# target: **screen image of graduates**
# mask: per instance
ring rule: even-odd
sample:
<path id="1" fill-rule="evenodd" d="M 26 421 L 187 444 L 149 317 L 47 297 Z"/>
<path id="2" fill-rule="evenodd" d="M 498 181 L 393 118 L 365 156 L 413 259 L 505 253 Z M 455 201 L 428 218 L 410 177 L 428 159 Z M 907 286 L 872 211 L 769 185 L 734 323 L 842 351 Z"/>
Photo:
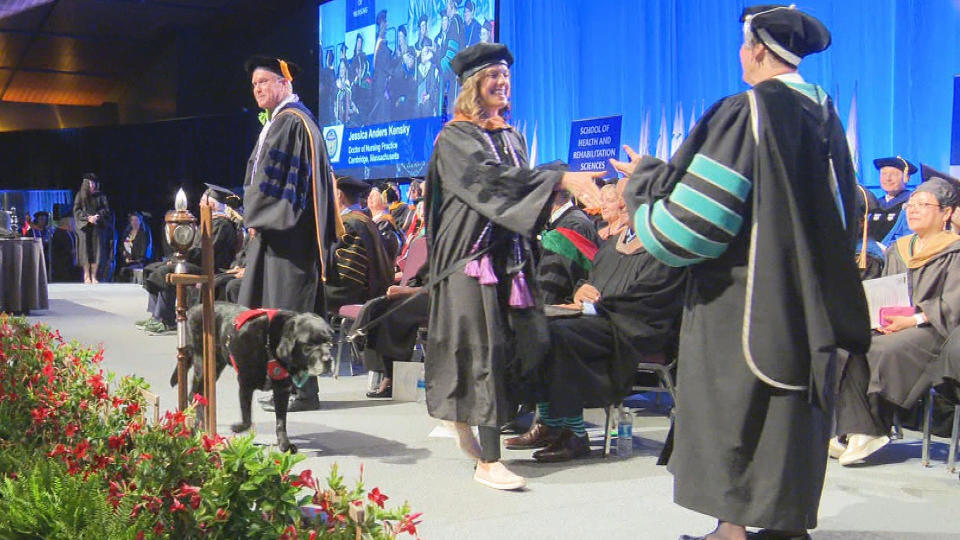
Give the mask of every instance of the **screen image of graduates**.
<path id="1" fill-rule="evenodd" d="M 495 26 L 495 0 L 468 0 L 461 5 L 459 0 L 391 0 L 378 2 L 374 24 L 339 32 L 348 28 L 345 0 L 321 5 L 320 105 L 319 118 L 323 126 L 339 124 L 352 127 L 418 118 L 452 115 L 457 89 L 456 78 L 450 67 L 451 60 L 459 50 L 476 43 L 493 41 Z"/>

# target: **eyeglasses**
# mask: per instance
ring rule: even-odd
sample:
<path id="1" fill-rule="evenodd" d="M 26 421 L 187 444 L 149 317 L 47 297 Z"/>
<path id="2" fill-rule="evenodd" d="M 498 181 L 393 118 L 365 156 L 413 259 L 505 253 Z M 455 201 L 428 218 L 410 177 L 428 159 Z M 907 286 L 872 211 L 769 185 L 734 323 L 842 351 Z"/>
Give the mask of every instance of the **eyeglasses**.
<path id="1" fill-rule="evenodd" d="M 940 204 L 931 203 L 911 202 L 906 203 L 902 206 L 907 210 L 920 210 L 931 207 L 936 208 L 941 208 Z"/>
<path id="2" fill-rule="evenodd" d="M 280 82 L 285 79 L 278 77 L 277 78 L 273 78 L 257 81 L 253 81 L 250 86 L 254 89 L 260 86 L 275 81 Z"/>

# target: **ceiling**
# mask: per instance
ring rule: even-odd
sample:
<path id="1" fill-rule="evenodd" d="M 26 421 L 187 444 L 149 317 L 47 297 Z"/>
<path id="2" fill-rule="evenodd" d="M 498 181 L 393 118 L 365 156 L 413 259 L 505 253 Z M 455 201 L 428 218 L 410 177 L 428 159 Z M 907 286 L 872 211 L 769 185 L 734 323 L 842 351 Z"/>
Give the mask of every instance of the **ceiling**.
<path id="1" fill-rule="evenodd" d="M 274 11 L 280 2 L 269 0 L 0 0 L 0 102 L 11 102 L 95 106 L 117 102 L 130 79 L 151 60 L 161 47 L 171 41 L 179 29 L 224 24 Z"/>

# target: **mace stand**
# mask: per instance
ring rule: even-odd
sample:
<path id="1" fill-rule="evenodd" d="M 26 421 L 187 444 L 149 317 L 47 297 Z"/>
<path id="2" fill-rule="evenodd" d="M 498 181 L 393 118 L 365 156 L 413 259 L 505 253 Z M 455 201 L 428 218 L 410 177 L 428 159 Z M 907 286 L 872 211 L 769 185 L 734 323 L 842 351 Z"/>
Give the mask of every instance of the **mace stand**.
<path id="1" fill-rule="evenodd" d="M 210 207 L 202 206 L 200 210 L 200 220 L 201 274 L 172 273 L 167 275 L 167 282 L 176 287 L 176 300 L 178 383 L 178 406 L 181 411 L 188 406 L 187 373 L 190 367 L 192 352 L 187 341 L 186 293 L 187 287 L 201 285 L 203 344 L 203 386 L 202 393 L 208 404 L 201 408 L 202 413 L 200 418 L 208 434 L 216 435 L 216 390 L 217 370 L 215 354 L 215 322 L 213 306 L 214 302 L 214 257 L 212 241 L 212 213 Z"/>

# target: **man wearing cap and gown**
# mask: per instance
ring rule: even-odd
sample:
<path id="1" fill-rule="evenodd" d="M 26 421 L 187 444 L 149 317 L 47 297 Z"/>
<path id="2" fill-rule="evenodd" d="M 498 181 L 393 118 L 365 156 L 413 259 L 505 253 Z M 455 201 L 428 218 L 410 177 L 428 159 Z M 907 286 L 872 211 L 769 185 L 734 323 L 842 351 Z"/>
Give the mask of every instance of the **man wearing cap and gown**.
<path id="1" fill-rule="evenodd" d="M 245 174 L 243 199 L 245 226 L 256 231 L 247 246 L 246 265 L 238 299 L 239 303 L 251 308 L 269 308 L 325 314 L 322 282 L 332 263 L 331 247 L 343 229 L 336 211 L 332 170 L 324 141 L 314 117 L 293 92 L 292 83 L 300 69 L 294 64 L 277 58 L 256 56 L 246 62 L 257 105 L 265 110 L 265 121 L 256 145 L 250 156 Z M 291 403 L 290 411 L 314 409 L 318 406 L 316 377 L 310 377 Z"/>
<path id="2" fill-rule="evenodd" d="M 333 247 L 334 263 L 325 285 L 329 312 L 335 314 L 340 307 L 349 304 L 364 304 L 367 300 L 383 295 L 393 282 L 393 263 L 389 259 L 382 239 L 372 219 L 363 212 L 360 203 L 364 195 L 370 188 L 369 184 L 345 175 L 337 179 L 340 214 L 346 232 Z"/>
<path id="3" fill-rule="evenodd" d="M 910 176 L 917 171 L 916 166 L 910 162 L 899 156 L 875 159 L 874 164 L 880 173 L 880 184 L 886 195 L 878 199 L 876 209 L 870 212 L 867 224 L 869 237 L 888 247 L 900 237 L 911 233 L 905 219 L 905 215 L 902 211 L 902 205 L 909 199 L 911 191 L 905 188 Z"/>
<path id="4" fill-rule="evenodd" d="M 568 192 L 561 190 L 555 196 L 551 210 L 550 218 L 539 236 L 542 253 L 537 266 L 537 280 L 541 290 L 544 304 L 570 304 L 573 300 L 573 294 L 578 283 L 586 278 L 592 265 L 592 260 L 601 242 L 595 225 L 581 209 L 574 204 Z M 540 166 L 541 169 L 566 171 L 569 167 L 560 160 Z"/>
<path id="5" fill-rule="evenodd" d="M 744 79 L 753 89 L 720 100 L 706 112 L 669 163 L 629 151 L 631 163 L 613 162 L 630 177 L 625 196 L 639 238 L 651 255 L 672 266 L 689 267 L 680 336 L 674 448 L 668 465 L 675 478 L 675 503 L 718 519 L 718 528 L 703 539 L 747 539 L 746 525 L 765 529 L 751 538 L 809 538 L 805 530 L 816 527 L 830 435 L 836 348 L 862 353 L 869 347 L 869 318 L 853 255 L 855 177 L 843 129 L 825 90 L 803 80 L 796 69 L 802 57 L 828 48 L 831 34 L 818 19 L 788 6 L 754 6 L 742 12 L 744 41 L 739 51 Z"/>
<path id="6" fill-rule="evenodd" d="M 229 268 L 240 245 L 238 224 L 230 217 L 226 201 L 236 204 L 239 199 L 231 190 L 207 183 L 208 188 L 201 197 L 199 205 L 212 208 L 212 240 L 214 263 L 214 272 L 223 272 Z M 147 311 L 151 313 L 152 317 L 138 322 L 138 326 L 151 333 L 165 333 L 175 329 L 176 286 L 167 283 L 166 276 L 175 271 L 174 260 L 168 259 L 148 265 L 144 269 L 144 281 L 143 286 L 149 294 Z M 201 274 L 202 253 L 200 246 L 200 235 L 196 236 L 193 247 L 186 254 L 187 273 Z"/>
<path id="7" fill-rule="evenodd" d="M 837 434 L 847 439 L 846 446 L 839 438 L 831 441 L 831 455 L 838 458 L 841 465 L 850 465 L 866 458 L 888 443 L 894 408 L 911 409 L 935 381 L 928 373 L 935 370 L 941 348 L 947 338 L 960 324 L 960 236 L 944 228 L 958 205 L 958 194 L 948 176 L 930 169 L 932 176 L 914 190 L 904 208 L 914 234 L 902 237 L 887 249 L 884 275 L 906 273 L 913 306 L 911 315 L 890 315 L 882 322 L 882 335 L 873 336 L 870 351 L 865 355 L 853 355 L 841 366 L 837 414 Z"/>

